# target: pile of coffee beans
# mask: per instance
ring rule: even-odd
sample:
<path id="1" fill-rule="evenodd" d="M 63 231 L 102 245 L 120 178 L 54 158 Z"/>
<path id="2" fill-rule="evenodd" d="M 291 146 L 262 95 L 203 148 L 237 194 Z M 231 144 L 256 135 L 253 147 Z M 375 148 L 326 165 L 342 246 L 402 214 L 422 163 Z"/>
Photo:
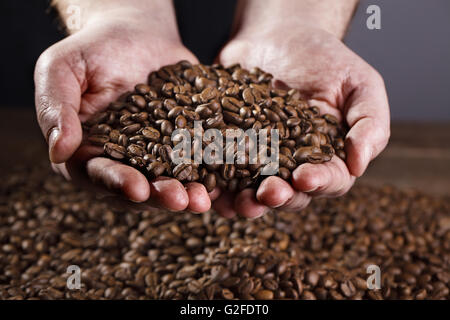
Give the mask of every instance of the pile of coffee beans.
<path id="1" fill-rule="evenodd" d="M 377 188 L 357 186 L 347 196 L 337 199 L 316 199 L 302 212 L 275 212 L 255 220 L 225 219 L 211 212 L 200 215 L 152 210 L 135 213 L 122 209 L 112 209 L 110 204 L 93 199 L 90 194 L 51 174 L 45 169 L 37 167 L 31 170 L 25 168 L 3 181 L 0 196 L 0 299 L 257 299 L 450 299 L 450 198 L 429 196 L 413 191 L 400 191 L 391 187 Z M 367 288 L 367 268 L 370 264 L 380 267 L 381 289 Z M 66 272 L 69 265 L 79 266 L 81 274 L 81 289 L 68 289 L 66 280 L 74 274 Z"/>
<path id="2" fill-rule="evenodd" d="M 266 154 L 270 155 L 274 147 L 270 145 L 271 129 L 277 130 L 279 137 L 279 166 L 278 175 L 284 179 L 289 179 L 293 169 L 304 162 L 319 163 L 329 161 L 335 154 L 345 160 L 344 144 L 345 130 L 338 122 L 337 118 L 330 114 L 320 115 L 319 107 L 311 106 L 302 99 L 298 90 L 285 90 L 274 88 L 271 83 L 272 76 L 258 68 L 248 71 L 237 64 L 226 68 L 218 64 L 210 66 L 199 64 L 194 66 L 185 60 L 176 64 L 163 67 L 149 75 L 148 84 L 137 84 L 133 92 L 124 93 L 118 101 L 112 102 L 107 110 L 92 117 L 85 125 L 89 132 L 89 140 L 92 144 L 104 147 L 105 154 L 111 158 L 123 161 L 142 171 L 150 180 L 162 175 L 174 177 L 183 182 L 201 181 L 210 192 L 216 186 L 233 191 L 257 185 L 262 179 L 261 172 L 266 164 L 259 156 L 248 152 L 249 142 L 244 153 L 238 153 L 235 148 L 231 151 L 234 156 L 229 163 L 217 161 L 209 164 L 196 162 L 192 153 L 184 163 L 174 163 L 172 156 L 173 149 L 177 142 L 171 137 L 175 129 L 187 129 L 192 139 L 192 151 L 195 147 L 194 121 L 200 121 L 201 137 L 207 129 L 218 129 L 225 138 L 227 129 L 253 129 L 257 134 L 262 129 L 268 129 L 268 142 Z M 212 140 L 198 142 L 203 151 Z M 218 159 L 226 159 L 227 146 L 224 146 L 223 153 Z"/>

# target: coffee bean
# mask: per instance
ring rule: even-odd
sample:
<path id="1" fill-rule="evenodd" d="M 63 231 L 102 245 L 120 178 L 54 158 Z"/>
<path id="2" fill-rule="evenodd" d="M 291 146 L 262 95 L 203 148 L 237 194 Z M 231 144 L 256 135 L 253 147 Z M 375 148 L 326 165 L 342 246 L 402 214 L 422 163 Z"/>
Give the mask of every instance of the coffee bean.
<path id="1" fill-rule="evenodd" d="M 134 123 L 126 126 L 119 131 L 124 134 L 129 135 L 136 133 L 141 127 L 142 126 L 138 123 Z"/>
<path id="2" fill-rule="evenodd" d="M 112 143 L 107 143 L 104 145 L 104 149 L 106 153 L 107 154 L 113 158 L 116 159 L 121 159 L 125 158 L 126 152 L 125 148 L 123 146 Z"/>
<path id="3" fill-rule="evenodd" d="M 131 102 L 140 109 L 141 109 L 145 108 L 146 104 L 145 98 L 140 95 L 131 95 L 130 98 L 130 102 Z"/>
<path id="4" fill-rule="evenodd" d="M 182 181 L 186 180 L 191 176 L 192 172 L 192 167 L 190 164 L 186 164 L 182 163 L 178 165 L 173 169 L 173 176 L 180 181 Z"/>
<path id="5" fill-rule="evenodd" d="M 88 141 L 94 145 L 98 146 L 102 146 L 104 145 L 110 141 L 110 139 L 108 135 L 91 135 L 88 137 Z"/>
<path id="6" fill-rule="evenodd" d="M 141 132 L 142 135 L 147 139 L 151 141 L 158 141 L 160 137 L 160 133 L 158 130 L 151 127 L 145 127 Z"/>
<path id="7" fill-rule="evenodd" d="M 201 118 L 205 119 L 213 115 L 213 111 L 205 104 L 201 104 L 203 105 L 199 105 L 195 110 L 196 114 L 197 112 Z"/>
<path id="8" fill-rule="evenodd" d="M 182 115 L 180 115 L 176 117 L 175 122 L 175 126 L 177 129 L 181 129 L 186 127 L 187 122 L 186 118 Z"/>
<path id="9" fill-rule="evenodd" d="M 281 120 L 279 116 L 274 112 L 271 110 L 267 108 L 264 108 L 263 111 L 271 122 L 279 122 Z"/>
<path id="10" fill-rule="evenodd" d="M 146 153 L 144 148 L 140 146 L 135 144 L 132 144 L 127 147 L 127 151 L 128 151 L 130 155 L 139 157 L 143 157 Z"/>
<path id="11" fill-rule="evenodd" d="M 147 166 L 147 170 L 152 180 L 158 177 L 159 176 L 163 175 L 166 170 L 166 168 L 162 163 L 158 161 L 154 161 Z"/>
<path id="12" fill-rule="evenodd" d="M 297 163 L 301 163 L 305 162 L 309 160 L 314 156 L 312 155 L 317 155 L 321 152 L 320 148 L 319 148 L 315 146 L 309 146 L 305 147 L 301 147 L 296 150 L 293 155 L 294 158 Z"/>
<path id="13" fill-rule="evenodd" d="M 205 177 L 203 181 L 203 185 L 204 184 L 207 191 L 208 192 L 212 192 L 214 189 L 216 185 L 216 176 L 212 173 L 208 173 Z"/>
<path id="14" fill-rule="evenodd" d="M 233 179 L 235 172 L 235 166 L 230 164 L 223 164 L 221 168 L 221 173 L 222 177 L 226 180 L 230 180 Z"/>
<path id="15" fill-rule="evenodd" d="M 241 124 L 243 120 L 242 119 L 239 115 L 239 114 L 228 111 L 224 111 L 223 114 L 224 120 L 234 124 L 239 125 Z"/>
<path id="16" fill-rule="evenodd" d="M 255 298 L 258 300 L 270 300 L 274 299 L 274 295 L 273 291 L 267 290 L 260 290 L 255 294 Z"/>

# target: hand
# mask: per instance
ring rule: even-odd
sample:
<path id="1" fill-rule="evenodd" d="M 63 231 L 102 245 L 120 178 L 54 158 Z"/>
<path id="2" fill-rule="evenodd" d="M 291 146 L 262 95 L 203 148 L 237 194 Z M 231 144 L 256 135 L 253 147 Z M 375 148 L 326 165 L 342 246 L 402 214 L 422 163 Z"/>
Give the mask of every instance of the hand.
<path id="1" fill-rule="evenodd" d="M 390 133 L 389 107 L 383 80 L 375 70 L 349 49 L 335 36 L 321 29 L 305 26 L 273 27 L 268 20 L 265 26 L 240 33 L 224 47 L 219 57 L 219 62 L 226 66 L 238 62 L 245 68 L 257 66 L 274 75 L 275 86 L 297 88 L 310 103 L 320 107 L 322 113 L 331 113 L 347 123 L 350 128 L 345 140 L 346 162 L 335 156 L 330 162 L 319 164 L 302 164 L 293 172 L 291 184 L 275 176 L 268 177 L 261 184 L 257 191 L 249 189 L 243 191 L 234 198 L 229 194 L 223 194 L 214 204 L 215 209 L 228 218 L 238 213 L 245 217 L 252 218 L 260 216 L 271 208 L 278 208 L 286 210 L 299 210 L 306 207 L 313 196 L 340 196 L 349 190 L 357 177 L 362 175 L 370 161 L 378 155 L 386 146 Z"/>
<path id="2" fill-rule="evenodd" d="M 211 203 L 210 198 L 203 185 L 196 183 L 187 184 L 186 188 L 176 179 L 161 178 L 149 183 L 143 174 L 131 167 L 100 156 L 103 151 L 83 143 L 83 137 L 81 123 L 97 112 L 103 110 L 122 93 L 133 88 L 135 84 L 145 82 L 150 71 L 155 70 L 162 66 L 184 60 L 188 60 L 195 64 L 196 58 L 181 43 L 176 28 L 166 27 L 159 22 L 155 26 L 152 17 L 128 17 L 122 9 L 118 18 L 113 14 L 93 18 L 79 31 L 46 50 L 40 57 L 36 65 L 35 76 L 37 118 L 49 145 L 49 155 L 54 169 L 70 179 L 104 193 L 118 195 L 119 202 L 123 203 L 122 198 L 143 204 L 162 206 L 174 211 L 187 209 L 196 212 L 203 212 L 209 210 Z M 129 206 L 133 203 L 127 200 Z"/>

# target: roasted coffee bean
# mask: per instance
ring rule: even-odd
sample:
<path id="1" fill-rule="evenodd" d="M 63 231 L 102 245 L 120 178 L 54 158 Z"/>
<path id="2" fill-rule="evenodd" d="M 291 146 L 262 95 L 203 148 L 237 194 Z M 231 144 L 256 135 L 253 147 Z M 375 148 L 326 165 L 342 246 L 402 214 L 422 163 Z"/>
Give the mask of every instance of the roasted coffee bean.
<path id="1" fill-rule="evenodd" d="M 278 173 L 281 178 L 285 180 L 289 180 L 291 176 L 291 171 L 289 169 L 282 167 L 279 168 L 279 173 Z"/>
<path id="2" fill-rule="evenodd" d="M 189 106 L 193 103 L 192 102 L 191 98 L 186 95 L 180 94 L 176 94 L 175 96 L 176 102 L 180 105 L 185 106 Z"/>
<path id="3" fill-rule="evenodd" d="M 307 161 L 314 155 L 322 154 L 321 153 L 321 149 L 315 146 L 307 146 L 305 147 L 301 147 L 296 150 L 293 155 L 294 158 L 297 163 L 302 163 Z"/>
<path id="4" fill-rule="evenodd" d="M 118 143 L 119 135 L 120 137 L 120 132 L 118 130 L 114 129 L 109 133 L 109 137 L 110 141 L 114 143 Z"/>
<path id="5" fill-rule="evenodd" d="M 143 136 L 147 139 L 155 142 L 159 140 L 161 134 L 160 133 L 158 130 L 151 127 L 145 127 L 141 132 L 142 136 Z"/>
<path id="6" fill-rule="evenodd" d="M 207 87 L 209 88 L 205 88 L 200 94 L 200 99 L 202 103 L 206 103 L 213 99 L 215 99 L 218 95 L 219 93 L 217 89 L 212 87 Z"/>
<path id="7" fill-rule="evenodd" d="M 166 144 L 159 148 L 159 155 L 163 161 L 168 163 L 172 161 L 172 153 L 173 151 L 170 145 Z"/>
<path id="8" fill-rule="evenodd" d="M 127 135 L 131 135 L 137 132 L 141 127 L 142 126 L 138 123 L 134 123 L 136 124 L 131 124 L 126 126 L 123 128 L 122 128 L 120 132 Z"/>
<path id="9" fill-rule="evenodd" d="M 293 170 L 296 168 L 296 165 L 295 161 L 291 156 L 280 153 L 279 156 L 279 162 L 280 166 L 284 167 L 292 171 Z"/>
<path id="10" fill-rule="evenodd" d="M 173 169 L 173 176 L 180 181 L 183 181 L 188 180 L 192 173 L 192 165 L 182 163 L 178 165 Z"/>
<path id="11" fill-rule="evenodd" d="M 197 112 L 201 118 L 205 119 L 213 115 L 213 111 L 205 104 L 201 104 L 203 105 L 199 105 L 195 110 L 196 114 Z"/>
<path id="12" fill-rule="evenodd" d="M 199 115 L 193 111 L 192 111 L 185 109 L 184 108 L 182 113 L 188 121 L 192 122 L 200 119 Z"/>
<path id="13" fill-rule="evenodd" d="M 158 161 L 153 161 L 155 162 L 151 162 L 147 167 L 147 170 L 149 173 L 152 179 L 153 179 L 161 175 L 163 175 L 166 170 L 166 168 L 163 163 L 162 163 Z"/>
<path id="14" fill-rule="evenodd" d="M 231 164 L 223 164 L 221 168 L 221 173 L 222 177 L 226 180 L 232 180 L 235 174 L 235 166 Z"/>
<path id="15" fill-rule="evenodd" d="M 174 129 L 172 122 L 171 122 L 167 120 L 163 120 L 161 123 L 161 131 L 162 135 L 167 136 L 171 136 L 172 133 Z"/>
<path id="16" fill-rule="evenodd" d="M 236 125 L 240 125 L 241 124 L 243 120 L 239 115 L 239 114 L 232 112 L 228 111 L 224 111 L 223 113 L 223 117 L 225 121 L 232 123 Z"/>
<path id="17" fill-rule="evenodd" d="M 111 128 L 108 124 L 98 124 L 91 127 L 89 133 L 91 135 L 109 135 L 112 129 Z"/>
<path id="18" fill-rule="evenodd" d="M 208 192 L 212 192 L 214 189 L 216 185 L 216 176 L 212 173 L 208 173 L 203 180 L 203 184 L 204 184 L 207 191 Z"/>
<path id="19" fill-rule="evenodd" d="M 122 146 L 117 144 L 111 143 L 106 143 L 104 146 L 105 152 L 114 159 L 124 159 L 126 154 L 126 149 Z"/>
<path id="20" fill-rule="evenodd" d="M 146 121 L 148 118 L 148 113 L 146 112 L 138 112 L 140 113 L 135 113 L 131 115 L 131 119 L 134 121 L 139 122 L 141 123 Z"/>
<path id="21" fill-rule="evenodd" d="M 143 95 L 147 94 L 151 91 L 151 87 L 146 84 L 137 84 L 135 87 L 135 91 L 140 94 Z"/>
<path id="22" fill-rule="evenodd" d="M 181 129 L 186 127 L 187 123 L 187 121 L 185 117 L 182 115 L 180 115 L 176 117 L 175 122 L 175 126 L 177 129 Z"/>
<path id="23" fill-rule="evenodd" d="M 131 95 L 129 99 L 134 105 L 141 109 L 145 108 L 146 104 L 145 98 L 143 96 L 139 95 Z"/>
<path id="24" fill-rule="evenodd" d="M 153 111 L 153 115 L 155 119 L 167 119 L 167 115 L 166 111 L 165 111 L 162 109 L 156 109 Z"/>
<path id="25" fill-rule="evenodd" d="M 218 64 L 210 66 L 202 65 L 192 65 L 187 62 L 181 62 L 176 64 L 165 66 L 149 75 L 147 84 L 143 83 L 136 85 L 133 92 L 128 92 L 121 95 L 118 101 L 111 103 L 107 111 L 95 115 L 84 124 L 89 133 L 88 141 L 95 145 L 102 146 L 111 143 L 124 147 L 127 151 L 123 157 L 114 152 L 116 158 L 136 167 L 142 167 L 142 161 L 148 166 L 151 162 L 162 161 L 166 175 L 174 177 L 175 169 L 178 177 L 186 182 L 198 181 L 207 185 L 207 190 L 212 190 L 215 185 L 233 192 L 249 187 L 256 188 L 263 179 L 259 178 L 262 169 L 260 164 L 249 164 L 250 143 L 246 143 L 245 150 L 246 162 L 240 163 L 237 156 L 233 156 L 234 162 L 226 165 L 199 164 L 191 168 L 175 165 L 165 151 L 160 154 L 159 150 L 163 144 L 172 149 L 182 141 L 179 134 L 172 140 L 172 134 L 175 129 L 187 129 L 192 138 L 194 134 L 194 121 L 200 121 L 201 135 L 208 129 L 219 129 L 223 134 L 228 129 L 252 129 L 258 132 L 262 129 L 268 129 L 268 142 L 272 140 L 272 130 L 277 130 L 280 150 L 280 169 L 277 175 L 289 181 L 292 172 L 298 165 L 306 162 L 321 163 L 328 161 L 335 155 L 345 160 L 344 143 L 345 129 L 340 124 L 337 118 L 331 115 L 320 115 L 319 107 L 311 106 L 302 98 L 299 91 L 294 89 L 286 90 L 274 89 L 270 83 L 271 75 L 257 68 L 248 71 L 237 65 L 226 68 Z M 212 141 L 199 142 L 196 136 L 192 145 L 196 151 L 206 148 Z M 237 153 L 237 147 L 225 148 L 225 153 Z M 207 175 L 202 169 L 210 170 L 217 180 L 213 183 L 212 175 Z M 105 155 L 111 156 L 105 149 Z M 214 172 L 220 172 L 219 176 Z"/>
<path id="26" fill-rule="evenodd" d="M 98 146 L 103 146 L 110 141 L 110 137 L 107 135 L 91 135 L 88 137 L 88 141 L 92 144 Z"/>
<path id="27" fill-rule="evenodd" d="M 239 113 L 240 108 L 243 106 L 243 102 L 233 97 L 225 97 L 221 99 L 222 108 L 230 112 L 237 113 Z"/>
<path id="28" fill-rule="evenodd" d="M 127 149 L 127 150 L 131 156 L 136 157 L 143 157 L 145 154 L 145 149 L 142 147 L 138 145 L 134 144 L 130 144 Z"/>

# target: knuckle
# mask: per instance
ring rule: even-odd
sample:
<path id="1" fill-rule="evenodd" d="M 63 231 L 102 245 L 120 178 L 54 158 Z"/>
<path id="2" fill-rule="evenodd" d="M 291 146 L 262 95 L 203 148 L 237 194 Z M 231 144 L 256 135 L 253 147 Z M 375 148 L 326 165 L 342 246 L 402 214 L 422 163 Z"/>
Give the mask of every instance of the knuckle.
<path id="1" fill-rule="evenodd" d="M 39 57 L 36 63 L 36 66 L 35 70 L 36 74 L 47 71 L 53 65 L 58 62 L 59 57 L 58 59 L 57 51 L 55 48 L 55 46 L 51 46 L 42 53 Z"/>

